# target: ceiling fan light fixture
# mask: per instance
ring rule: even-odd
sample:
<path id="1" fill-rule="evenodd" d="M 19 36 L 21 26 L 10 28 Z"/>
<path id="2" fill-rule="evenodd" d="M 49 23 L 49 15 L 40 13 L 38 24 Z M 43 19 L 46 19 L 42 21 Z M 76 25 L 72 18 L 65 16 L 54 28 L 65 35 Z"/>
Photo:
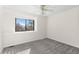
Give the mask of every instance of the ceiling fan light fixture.
<path id="1" fill-rule="evenodd" d="M 48 11 L 49 13 L 53 11 L 53 9 L 49 9 L 48 6 L 49 5 L 41 5 L 42 16 L 43 15 L 45 15 Z"/>

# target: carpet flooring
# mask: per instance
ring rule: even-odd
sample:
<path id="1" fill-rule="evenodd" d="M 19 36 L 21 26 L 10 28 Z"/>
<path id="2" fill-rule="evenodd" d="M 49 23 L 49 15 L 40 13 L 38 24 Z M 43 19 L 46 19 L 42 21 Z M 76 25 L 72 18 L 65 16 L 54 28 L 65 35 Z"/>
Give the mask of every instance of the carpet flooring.
<path id="1" fill-rule="evenodd" d="M 79 54 L 79 48 L 74 47 L 60 42 L 50 39 L 46 38 L 47 39 L 38 40 L 27 43 L 25 43 L 13 46 L 7 47 L 3 49 L 2 54 L 15 54 L 22 51 L 30 48 L 31 50 L 30 49 L 30 54 Z"/>

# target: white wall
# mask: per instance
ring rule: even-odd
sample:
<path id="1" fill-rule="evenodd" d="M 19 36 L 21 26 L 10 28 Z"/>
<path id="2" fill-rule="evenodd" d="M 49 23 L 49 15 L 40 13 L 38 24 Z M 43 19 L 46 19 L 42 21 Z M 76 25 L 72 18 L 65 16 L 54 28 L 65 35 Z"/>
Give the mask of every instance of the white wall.
<path id="1" fill-rule="evenodd" d="M 73 8 L 73 9 L 62 12 L 59 13 L 48 17 L 48 21 L 47 32 L 47 37 L 58 41 L 63 42 L 67 44 L 69 44 L 76 47 L 79 47 L 79 8 L 77 7 L 78 8 Z"/>
<path id="2" fill-rule="evenodd" d="M 1 27 L 2 23 L 2 14 L 3 10 L 2 12 L 2 6 L 0 6 L 0 53 L 2 50 L 2 25 Z"/>
<path id="3" fill-rule="evenodd" d="M 39 16 L 33 15 L 26 13 L 28 14 L 20 12 L 19 12 L 15 10 L 8 9 L 4 9 L 4 14 L 3 27 L 3 47 L 5 47 L 13 45 L 20 44 L 26 42 L 28 42 L 36 40 L 42 39 L 46 37 L 46 33 L 45 35 L 46 32 L 45 30 L 46 24 L 46 17 Z M 35 24 L 37 23 L 37 27 L 36 25 L 37 28 L 36 31 L 32 32 L 26 32 L 28 31 L 20 32 L 15 32 L 15 17 L 20 17 L 29 18 L 33 18 L 34 19 L 36 23 Z"/>

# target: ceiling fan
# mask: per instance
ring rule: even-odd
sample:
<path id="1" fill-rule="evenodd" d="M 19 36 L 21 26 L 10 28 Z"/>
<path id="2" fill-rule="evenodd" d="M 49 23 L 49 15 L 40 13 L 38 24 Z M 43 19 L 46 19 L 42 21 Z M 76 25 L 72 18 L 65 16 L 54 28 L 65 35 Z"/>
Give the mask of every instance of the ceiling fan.
<path id="1" fill-rule="evenodd" d="M 47 5 L 41 5 L 41 7 L 42 15 L 43 15 L 47 12 L 52 12 L 53 10 L 53 8 L 49 8 L 49 6 Z"/>

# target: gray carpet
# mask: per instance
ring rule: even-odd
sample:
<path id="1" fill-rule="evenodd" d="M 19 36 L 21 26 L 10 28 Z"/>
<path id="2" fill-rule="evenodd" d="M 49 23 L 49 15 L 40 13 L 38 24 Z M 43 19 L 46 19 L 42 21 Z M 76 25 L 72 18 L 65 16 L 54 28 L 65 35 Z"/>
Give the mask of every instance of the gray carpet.
<path id="1" fill-rule="evenodd" d="M 46 39 L 34 41 L 27 43 L 22 44 L 9 47 L 3 49 L 2 53 L 5 54 L 16 54 L 18 52 L 25 50 L 29 48 L 31 48 L 30 54 L 79 54 L 79 48 L 78 48 L 71 46 L 68 45 L 63 43 L 57 42 L 57 41 L 46 38 Z"/>

